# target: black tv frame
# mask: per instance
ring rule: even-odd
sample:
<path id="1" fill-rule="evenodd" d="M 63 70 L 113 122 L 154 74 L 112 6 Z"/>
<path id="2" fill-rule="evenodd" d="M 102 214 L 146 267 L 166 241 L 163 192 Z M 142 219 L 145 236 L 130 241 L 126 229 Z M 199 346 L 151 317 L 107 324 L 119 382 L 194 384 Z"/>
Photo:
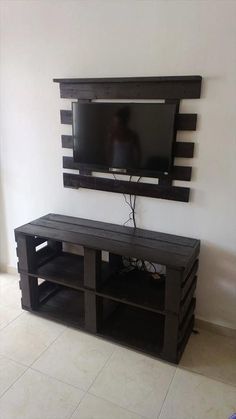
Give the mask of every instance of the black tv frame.
<path id="1" fill-rule="evenodd" d="M 79 152 L 78 147 L 78 143 L 75 141 L 73 133 L 73 119 L 72 122 L 72 126 L 73 148 L 73 158 L 79 170 L 85 173 L 90 172 L 109 173 L 115 175 L 124 175 L 141 177 L 160 178 L 165 178 L 171 175 L 173 170 L 174 158 L 174 149 L 176 141 L 176 125 L 177 105 L 174 103 L 171 104 L 163 102 L 164 103 L 157 103 L 157 105 L 169 106 L 171 105 L 175 110 L 175 115 L 173 129 L 173 135 L 172 142 L 170 163 L 168 171 L 156 170 L 155 171 L 151 170 L 140 169 L 122 168 L 122 169 L 101 165 L 82 163 L 78 161 L 78 156 Z M 73 117 L 73 104 L 79 105 L 79 102 L 72 102 L 72 119 Z M 125 104 L 125 102 L 105 102 L 106 103 L 118 103 Z M 136 103 L 134 102 L 127 102 L 127 106 L 130 103 Z M 99 102 L 96 102 L 96 105 L 99 105 Z M 90 102 L 91 105 L 93 102 Z M 100 103 L 103 104 L 104 102 Z"/>

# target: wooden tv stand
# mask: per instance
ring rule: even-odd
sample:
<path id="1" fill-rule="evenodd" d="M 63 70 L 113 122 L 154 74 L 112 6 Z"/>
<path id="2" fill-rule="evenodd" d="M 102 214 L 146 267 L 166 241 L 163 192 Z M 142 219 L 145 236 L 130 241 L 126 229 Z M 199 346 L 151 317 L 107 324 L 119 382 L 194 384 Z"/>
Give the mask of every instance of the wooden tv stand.
<path id="1" fill-rule="evenodd" d="M 126 345 L 178 364 L 194 325 L 195 300 L 194 296 L 197 280 L 198 258 L 200 246 L 199 240 L 128 227 L 59 215 L 49 214 L 16 229 L 15 236 L 17 244 L 18 268 L 20 275 L 20 286 L 22 293 L 22 307 L 27 310 L 74 325 L 86 331 Z M 132 257 L 164 265 L 167 273 L 160 279 L 155 278 L 148 272 L 135 270 L 131 272 L 124 271 L 123 258 Z M 83 256 L 65 251 L 69 244 L 81 245 Z M 102 251 L 107 252 L 107 262 L 102 259 Z M 45 280 L 39 283 L 38 278 Z"/>

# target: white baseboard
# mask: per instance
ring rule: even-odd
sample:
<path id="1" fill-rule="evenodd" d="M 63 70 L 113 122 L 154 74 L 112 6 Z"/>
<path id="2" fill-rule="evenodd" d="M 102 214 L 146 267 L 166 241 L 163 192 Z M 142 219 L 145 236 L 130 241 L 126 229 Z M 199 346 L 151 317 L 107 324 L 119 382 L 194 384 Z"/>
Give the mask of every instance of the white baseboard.
<path id="1" fill-rule="evenodd" d="M 236 338 L 236 329 L 235 329 L 217 324 L 213 323 L 200 319 L 196 318 L 195 321 L 195 327 L 198 328 L 202 329 L 224 336 Z"/>
<path id="2" fill-rule="evenodd" d="M 7 273 L 12 275 L 16 275 L 18 272 L 16 267 L 6 265 L 2 264 L 0 266 L 0 272 L 3 273 Z"/>

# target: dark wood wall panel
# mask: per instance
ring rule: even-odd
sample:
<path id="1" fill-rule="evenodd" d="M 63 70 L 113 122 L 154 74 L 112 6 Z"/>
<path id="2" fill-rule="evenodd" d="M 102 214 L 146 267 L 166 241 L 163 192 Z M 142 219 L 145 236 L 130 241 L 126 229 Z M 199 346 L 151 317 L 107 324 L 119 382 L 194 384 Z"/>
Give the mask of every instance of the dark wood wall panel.
<path id="1" fill-rule="evenodd" d="M 73 139 L 71 135 L 63 135 L 62 134 L 61 139 L 62 148 L 73 149 Z"/>
<path id="2" fill-rule="evenodd" d="M 194 143 L 188 142 L 183 142 L 179 141 L 175 143 L 174 152 L 175 157 L 192 158 L 194 154 Z M 72 144 L 72 148 L 73 147 L 73 143 L 71 140 Z"/>
<path id="3" fill-rule="evenodd" d="M 173 171 L 171 174 L 171 178 L 175 180 L 188 181 L 192 180 L 191 179 L 191 174 L 192 168 L 187 166 L 175 166 L 173 167 Z M 63 168 L 66 169 L 80 170 L 81 169 L 79 163 L 75 162 L 73 158 L 73 157 L 64 156 L 63 159 Z M 163 175 L 163 178 L 167 178 L 167 176 Z M 154 176 L 149 176 L 152 177 Z"/>
<path id="4" fill-rule="evenodd" d="M 64 186 L 72 188 L 83 188 L 107 191 L 110 192 L 130 194 L 139 196 L 143 196 L 155 198 L 159 198 L 184 202 L 188 202 L 190 189 L 185 187 L 163 186 L 151 184 L 132 182 L 123 181 L 90 176 L 79 175 L 67 173 L 63 173 Z"/>
<path id="5" fill-rule="evenodd" d="M 191 113 L 178 113 L 181 99 L 187 99 L 200 98 L 202 77 L 200 76 L 178 76 L 176 77 L 147 77 L 125 78 L 65 79 L 54 79 L 54 81 L 60 84 L 60 91 L 61 97 L 84 102 L 99 99 L 132 99 L 136 100 L 149 99 L 161 99 L 166 103 L 177 103 L 177 111 L 175 131 L 189 131 L 196 130 L 197 120 L 197 114 Z M 188 202 L 190 190 L 189 188 L 172 186 L 173 180 L 187 181 L 191 181 L 192 168 L 188 166 L 174 166 L 172 172 L 168 175 L 158 175 L 159 181 L 158 185 L 125 181 L 93 177 L 91 171 L 80 168 L 78 163 L 73 161 L 73 157 L 65 157 L 63 159 L 63 169 L 79 170 L 79 175 L 67 173 L 63 174 L 65 187 L 78 188 L 80 187 L 122 193 L 127 193 L 158 198 L 175 200 L 184 202 Z M 175 141 L 174 146 L 174 157 L 183 158 L 192 158 L 194 154 L 194 142 Z M 61 124 L 72 125 L 72 110 L 60 110 Z M 73 149 L 73 140 L 72 135 L 61 135 L 62 148 Z"/>
<path id="6" fill-rule="evenodd" d="M 201 76 L 181 76 L 179 77 L 154 77 L 101 79 L 54 79 L 54 81 L 60 83 L 60 94 L 62 98 L 78 99 L 85 99 L 89 100 L 100 99 L 170 99 L 199 98 L 201 89 Z"/>

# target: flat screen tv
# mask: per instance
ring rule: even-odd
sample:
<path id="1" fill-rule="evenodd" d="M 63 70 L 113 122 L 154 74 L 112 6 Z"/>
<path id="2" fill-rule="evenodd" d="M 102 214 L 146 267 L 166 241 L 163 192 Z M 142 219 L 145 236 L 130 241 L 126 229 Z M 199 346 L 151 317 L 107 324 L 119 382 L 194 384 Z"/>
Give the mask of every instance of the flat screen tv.
<path id="1" fill-rule="evenodd" d="M 130 175 L 159 177 L 157 176 L 161 174 L 168 174 L 171 170 L 173 162 L 173 146 L 175 134 L 175 127 L 176 105 L 172 104 L 148 103 L 80 103 L 76 102 L 72 103 L 73 125 L 73 139 L 74 161 L 79 163 L 79 168 L 84 168 L 95 171 L 119 173 L 125 173 Z"/>

